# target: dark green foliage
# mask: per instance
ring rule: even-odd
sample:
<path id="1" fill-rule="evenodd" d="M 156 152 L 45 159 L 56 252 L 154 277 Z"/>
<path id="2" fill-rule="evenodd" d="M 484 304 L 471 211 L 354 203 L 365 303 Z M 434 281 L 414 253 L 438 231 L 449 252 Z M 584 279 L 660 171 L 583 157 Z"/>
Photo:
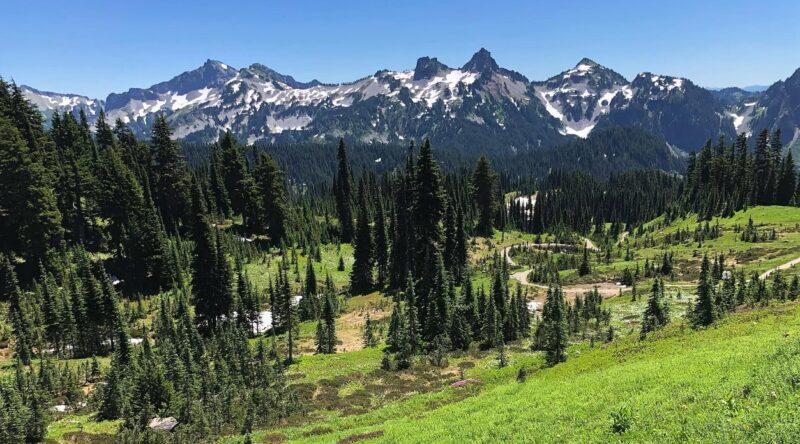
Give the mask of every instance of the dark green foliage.
<path id="1" fill-rule="evenodd" d="M 219 142 L 223 182 L 229 196 L 233 213 L 242 215 L 245 227 L 255 228 L 259 220 L 259 206 L 257 200 L 256 185 L 248 170 L 246 161 L 242 152 L 242 148 L 234 139 L 229 131 L 220 137 Z"/>
<path id="2" fill-rule="evenodd" d="M 193 297 L 197 319 L 206 331 L 210 331 L 214 329 L 221 318 L 230 316 L 233 305 L 232 280 L 230 268 L 225 251 L 224 244 L 220 242 L 220 236 L 211 226 L 208 220 L 203 199 L 198 186 L 194 186 L 192 194 L 192 211 L 194 219 L 192 231 L 195 242 L 192 285 Z"/>
<path id="3" fill-rule="evenodd" d="M 643 339 L 647 333 L 661 329 L 670 322 L 669 307 L 668 303 L 664 298 L 664 289 L 663 284 L 660 278 L 656 277 L 654 281 L 650 295 L 643 315 L 640 334 Z"/>
<path id="4" fill-rule="evenodd" d="M 375 265 L 377 272 L 377 279 L 376 283 L 379 288 L 385 287 L 389 281 L 389 269 L 390 247 L 383 204 L 381 199 L 378 199 L 375 205 L 374 237 Z"/>
<path id="5" fill-rule="evenodd" d="M 485 157 L 481 156 L 472 175 L 471 182 L 473 197 L 478 210 L 478 221 L 475 227 L 476 234 L 484 236 L 491 236 L 493 233 L 493 223 L 498 203 L 496 184 L 496 174 L 492 171 L 490 161 Z"/>
<path id="6" fill-rule="evenodd" d="M 374 329 L 375 328 L 373 323 L 368 312 L 367 313 L 365 319 L 365 323 L 363 328 L 362 343 L 364 348 L 371 348 L 377 346 L 377 340 Z"/>
<path id="7" fill-rule="evenodd" d="M 263 230 L 268 234 L 273 245 L 278 245 L 286 238 L 289 214 L 286 187 L 283 174 L 275 161 L 263 153 L 253 174 L 257 187 L 257 194 L 260 198 L 259 206 L 260 212 L 259 218 Z"/>
<path id="8" fill-rule="evenodd" d="M 352 194 L 353 180 L 347 155 L 344 139 L 340 139 L 338 150 L 338 168 L 333 180 L 333 192 L 336 203 L 336 208 L 340 226 L 340 240 L 343 242 L 350 242 L 354 234 L 353 218 L 352 214 L 353 198 Z"/>
<path id="9" fill-rule="evenodd" d="M 740 135 L 732 146 L 725 146 L 723 140 L 713 147 L 710 142 L 699 152 L 691 154 L 687 166 L 687 180 L 683 202 L 686 209 L 696 212 L 703 218 L 708 219 L 716 215 L 730 216 L 734 212 L 753 205 L 792 205 L 796 203 L 795 190 L 797 179 L 792 157 L 790 153 L 783 157 L 780 131 L 771 136 L 764 129 L 757 136 L 753 153 L 748 150 L 748 140 L 744 134 Z"/>
<path id="10" fill-rule="evenodd" d="M 154 197 L 164 223 L 168 230 L 173 231 L 188 219 L 190 204 L 190 183 L 186 163 L 178 145 L 172 139 L 172 132 L 164 116 L 159 114 L 154 123 L 151 140 L 151 146 L 154 164 L 152 168 L 153 173 Z"/>
<path id="11" fill-rule="evenodd" d="M 322 302 L 322 306 L 321 315 L 317 325 L 316 336 L 316 349 L 317 353 L 332 354 L 336 352 L 336 345 L 337 341 L 336 337 L 335 326 L 336 311 L 333 300 L 334 296 L 332 286 L 327 286 L 324 294 L 324 298 Z"/>
<path id="12" fill-rule="evenodd" d="M 0 251 L 9 254 L 17 254 L 36 264 L 37 260 L 46 259 L 51 250 L 57 247 L 62 237 L 61 216 L 56 203 L 56 197 L 43 164 L 20 130 L 13 125 L 5 116 L 0 113 L 0 214 L 4 214 L 0 221 Z M 7 86 L 0 82 L 0 90 Z"/>
<path id="13" fill-rule="evenodd" d="M 369 213 L 365 193 L 366 193 L 362 186 L 359 191 L 359 208 L 354 241 L 354 264 L 350 276 L 350 290 L 353 295 L 366 293 L 372 290 L 374 282 L 373 279 L 373 239 Z"/>
<path id="14" fill-rule="evenodd" d="M 710 263 L 707 255 L 704 255 L 701 267 L 700 276 L 697 288 L 697 300 L 693 308 L 691 319 L 692 324 L 696 327 L 702 327 L 712 324 L 717 317 L 717 311 L 714 305 L 715 298 L 713 285 L 710 274 Z"/>
<path id="15" fill-rule="evenodd" d="M 583 276 L 587 275 L 591 273 L 591 268 L 589 260 L 588 250 L 586 246 L 584 246 L 582 259 L 580 264 L 578 268 L 578 275 Z"/>
<path id="16" fill-rule="evenodd" d="M 556 286 L 548 288 L 547 296 L 542 311 L 542 320 L 539 326 L 541 328 L 543 341 L 542 347 L 546 354 L 546 360 L 549 365 L 554 365 L 567 360 L 566 348 L 568 344 L 568 337 L 566 307 L 563 297 L 563 293 L 560 286 Z"/>
<path id="17" fill-rule="evenodd" d="M 9 301 L 9 315 L 15 340 L 14 349 L 16 357 L 22 364 L 29 365 L 33 356 L 32 346 L 33 347 L 34 334 L 31 316 L 31 308 L 30 303 L 20 288 L 18 283 L 16 274 L 12 265 L 6 256 L 2 261 L 3 274 L 2 281 L 4 285 L 0 299 Z"/>

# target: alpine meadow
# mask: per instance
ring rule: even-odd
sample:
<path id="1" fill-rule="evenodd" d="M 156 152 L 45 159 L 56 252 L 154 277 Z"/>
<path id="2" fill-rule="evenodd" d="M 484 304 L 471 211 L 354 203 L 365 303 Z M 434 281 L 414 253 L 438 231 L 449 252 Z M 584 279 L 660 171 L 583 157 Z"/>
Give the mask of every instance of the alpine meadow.
<path id="1" fill-rule="evenodd" d="M 10 2 L 0 63 L 0 443 L 584 443 L 633 442 L 800 443 L 800 67 L 789 55 L 799 46 L 800 5 L 784 0 L 769 0 L 767 5 L 676 0 L 673 5 L 616 5 L 614 14 L 581 0 L 565 11 L 543 2 L 409 4 L 407 12 L 369 2 L 225 5 L 215 2 L 144 2 L 138 6 L 92 1 L 85 4 Z M 776 12 L 774 27 L 751 23 L 761 9 Z M 252 61 L 260 59 L 298 72 L 297 78 Z M 735 33 L 730 25 L 750 23 Z"/>

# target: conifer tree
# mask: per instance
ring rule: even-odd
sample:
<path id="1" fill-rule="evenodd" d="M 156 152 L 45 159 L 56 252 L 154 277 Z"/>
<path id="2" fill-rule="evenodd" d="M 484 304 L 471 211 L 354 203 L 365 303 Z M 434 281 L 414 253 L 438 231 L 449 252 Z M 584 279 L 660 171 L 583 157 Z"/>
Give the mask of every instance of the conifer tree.
<path id="1" fill-rule="evenodd" d="M 457 304 L 453 311 L 448 334 L 453 348 L 467 351 L 472 341 L 472 332 L 466 313 L 466 309 L 465 305 Z"/>
<path id="2" fill-rule="evenodd" d="M 366 293 L 372 290 L 373 284 L 373 242 L 372 233 L 366 198 L 364 189 L 360 186 L 359 193 L 359 207 L 358 218 L 354 240 L 354 262 L 350 277 L 350 290 L 353 295 Z"/>
<path id="3" fill-rule="evenodd" d="M 488 297 L 486 300 L 486 307 L 483 315 L 482 330 L 481 334 L 483 341 L 483 346 L 486 348 L 491 348 L 499 346 L 502 341 L 501 319 L 496 306 L 496 302 L 494 297 Z"/>
<path id="4" fill-rule="evenodd" d="M 517 311 L 519 330 L 519 336 L 522 338 L 527 338 L 530 333 L 531 324 L 530 313 L 527 303 L 527 299 L 522 290 L 522 285 L 518 283 L 517 285 L 516 292 Z"/>
<path id="5" fill-rule="evenodd" d="M 188 217 L 190 206 L 190 182 L 187 167 L 179 146 L 172 139 L 172 131 L 169 126 L 164 115 L 158 115 L 154 123 L 151 140 L 151 146 L 154 163 L 153 167 L 155 191 L 154 196 L 161 215 L 168 230 L 173 231 L 181 225 Z"/>
<path id="6" fill-rule="evenodd" d="M 578 269 L 578 275 L 583 276 L 587 275 L 591 273 L 591 269 L 589 261 L 588 250 L 586 246 L 584 246 L 582 259 Z"/>
<path id="7" fill-rule="evenodd" d="M 542 316 L 543 344 L 546 355 L 546 362 L 551 366 L 567 360 L 566 348 L 568 344 L 568 337 L 566 308 L 563 297 L 563 293 L 559 285 L 548 289 L 547 296 L 543 307 Z"/>
<path id="8" fill-rule="evenodd" d="M 55 195 L 41 161 L 35 159 L 33 151 L 19 131 L 4 117 L 0 114 L 0 207 L 4 216 L 0 219 L 0 252 L 13 253 L 19 255 L 35 264 L 41 259 L 46 259 L 51 250 L 58 246 L 62 238 L 61 215 L 58 209 Z"/>
<path id="9" fill-rule="evenodd" d="M 663 300 L 663 294 L 664 290 L 662 280 L 658 277 L 655 278 L 651 291 L 643 316 L 640 335 L 643 339 L 647 333 L 661 329 L 670 322 L 669 309 L 667 301 Z"/>
<path id="10" fill-rule="evenodd" d="M 382 199 L 378 197 L 375 204 L 374 240 L 375 264 L 377 271 L 377 286 L 381 288 L 385 287 L 389 282 L 389 271 L 390 249 L 386 223 L 386 217 L 384 211 Z"/>
<path id="11" fill-rule="evenodd" d="M 404 294 L 406 302 L 406 333 L 408 345 L 410 353 L 416 353 L 421 347 L 421 331 L 416 298 L 416 292 L 413 278 L 410 274 L 407 278 Z"/>
<path id="12" fill-rule="evenodd" d="M 711 281 L 708 256 L 705 254 L 701 266 L 700 276 L 697 289 L 697 299 L 692 312 L 691 321 L 694 327 L 698 327 L 707 326 L 713 323 L 716 318 L 716 308 L 714 305 L 714 289 Z"/>
<path id="13" fill-rule="evenodd" d="M 298 308 L 299 316 L 301 321 L 316 319 L 318 316 L 318 294 L 316 278 L 313 266 L 313 262 L 310 256 L 307 260 L 305 279 L 303 289 L 303 297 L 300 301 Z"/>
<path id="14" fill-rule="evenodd" d="M 288 216 L 289 212 L 286 187 L 283 174 L 273 158 L 263 153 L 254 172 L 254 176 L 258 189 L 258 194 L 261 198 L 259 207 L 262 212 L 260 218 L 263 227 L 268 234 L 273 245 L 279 245 L 285 238 L 287 234 Z"/>
<path id="15" fill-rule="evenodd" d="M 365 318 L 365 325 L 364 323 L 362 342 L 364 348 L 374 348 L 377 344 L 377 340 L 375 336 L 374 327 L 373 323 L 370 316 L 368 311 Z"/>
<path id="16" fill-rule="evenodd" d="M 203 325 L 208 331 L 213 330 L 220 314 L 216 306 L 218 296 L 216 292 L 217 287 L 215 274 L 218 267 L 217 261 L 218 259 L 216 238 L 208 221 L 205 204 L 198 185 L 194 184 L 192 195 L 192 213 L 193 217 L 192 236 L 195 243 L 194 254 L 192 266 L 192 291 L 197 321 Z"/>
<path id="17" fill-rule="evenodd" d="M 481 156 L 478 161 L 471 179 L 472 192 L 478 211 L 478 222 L 475 228 L 476 234 L 489 237 L 493 232 L 493 223 L 498 204 L 497 205 L 496 186 L 496 175 L 492 170 L 490 162 L 485 156 Z"/>
<path id="18" fill-rule="evenodd" d="M 14 336 L 14 350 L 17 358 L 23 365 L 29 365 L 33 356 L 32 348 L 33 344 L 33 327 L 26 301 L 18 283 L 16 274 L 12 265 L 7 257 L 3 257 L 3 274 L 2 281 L 4 285 L 3 294 L 0 300 L 7 300 L 9 303 L 9 314 Z"/>
<path id="19" fill-rule="evenodd" d="M 318 325 L 318 342 L 322 346 L 317 348 L 320 353 L 331 354 L 335 353 L 337 343 L 335 322 L 336 314 L 333 299 L 335 297 L 329 286 L 329 288 L 325 290 L 320 321 Z"/>
<path id="20" fill-rule="evenodd" d="M 387 342 L 388 348 L 396 352 L 401 346 L 404 338 L 406 326 L 405 325 L 405 317 L 399 300 L 396 300 L 391 315 L 388 329 Z"/>
<path id="21" fill-rule="evenodd" d="M 229 194 L 225 185 L 223 168 L 222 164 L 223 160 L 223 154 L 219 144 L 216 143 L 211 146 L 209 172 L 209 180 L 215 203 L 220 214 L 224 217 L 228 217 L 232 216 L 232 206 Z"/>
<path id="22" fill-rule="evenodd" d="M 347 155 L 344 139 L 342 138 L 339 142 L 337 158 L 338 158 L 338 165 L 337 172 L 334 179 L 334 194 L 336 201 L 336 206 L 340 227 L 340 240 L 343 242 L 351 242 L 355 232 L 352 213 L 353 198 L 352 194 L 353 180 Z"/>
<path id="23" fill-rule="evenodd" d="M 440 169 L 433 155 L 430 142 L 427 138 L 422 146 L 417 164 L 414 197 L 413 214 L 415 218 L 414 227 L 416 239 L 415 256 L 415 271 L 414 276 L 419 278 L 417 291 L 422 295 L 426 296 L 433 281 L 435 269 L 436 252 L 441 251 L 443 238 L 442 224 L 445 210 L 445 197 Z"/>
<path id="24" fill-rule="evenodd" d="M 257 200 L 256 184 L 249 172 L 248 167 L 240 146 L 235 140 L 230 132 L 226 132 L 219 140 L 223 181 L 229 196 L 233 213 L 242 215 L 245 227 L 253 228 L 257 226 L 259 218 L 259 206 Z"/>

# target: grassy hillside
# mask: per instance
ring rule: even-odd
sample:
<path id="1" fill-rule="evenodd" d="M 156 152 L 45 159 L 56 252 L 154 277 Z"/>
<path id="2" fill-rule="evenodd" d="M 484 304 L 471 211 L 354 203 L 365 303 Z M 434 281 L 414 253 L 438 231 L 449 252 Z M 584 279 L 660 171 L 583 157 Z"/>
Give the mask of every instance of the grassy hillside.
<path id="1" fill-rule="evenodd" d="M 375 442 L 604 442 L 620 440 L 636 442 L 796 442 L 800 437 L 800 418 L 793 414 L 799 399 L 797 387 L 800 382 L 800 304 L 786 304 L 768 308 L 737 313 L 710 329 L 695 331 L 678 322 L 644 342 L 630 336 L 606 346 L 580 352 L 573 348 L 569 362 L 530 375 L 524 383 L 517 382 L 514 376 L 518 366 L 490 372 L 498 379 L 479 392 L 461 388 L 448 388 L 438 395 L 398 404 L 357 417 L 335 418 L 305 426 L 260 433 L 257 437 L 284 438 L 293 442 L 335 442 L 340 440 L 373 437 Z"/>
<path id="2" fill-rule="evenodd" d="M 694 230 L 698 224 L 693 215 L 665 224 L 661 218 L 647 224 L 643 233 L 627 233 L 614 246 L 610 263 L 606 263 L 603 252 L 592 254 L 592 274 L 579 278 L 574 268 L 560 272 L 565 288 L 590 288 L 594 284 L 614 287 L 603 306 L 611 311 L 610 324 L 617 333 L 614 342 L 591 344 L 588 338 L 573 337 L 567 363 L 544 369 L 542 354 L 530 351 L 530 339 L 507 345 L 508 367 L 498 368 L 498 350 L 449 353 L 446 365 L 433 366 L 426 356 L 417 357 L 411 369 L 395 373 L 381 370 L 382 347 L 362 349 L 361 332 L 367 312 L 376 321 L 380 338 L 385 337 L 392 301 L 377 292 L 347 299 L 337 325 L 339 354 L 313 355 L 314 321 L 300 324 L 299 361 L 288 369 L 288 376 L 306 410 L 273 428 L 252 433 L 253 442 L 352 442 L 370 439 L 379 442 L 527 442 L 688 441 L 727 442 L 797 441 L 800 425 L 792 413 L 798 400 L 794 388 L 800 381 L 800 304 L 792 303 L 740 310 L 706 330 L 695 331 L 685 324 L 686 307 L 693 301 L 699 262 L 704 253 L 726 254 L 728 266 L 759 273 L 800 256 L 800 208 L 755 207 L 729 218 L 710 221 L 711 226 L 719 224 L 721 235 L 715 239 L 668 241 L 679 230 Z M 639 325 L 651 280 L 641 278 L 638 300 L 632 301 L 630 288 L 615 288 L 620 270 L 660 258 L 666 251 L 674 253 L 676 273 L 665 278 L 673 322 L 668 328 L 639 341 Z M 46 437 L 58 443 L 80 439 L 99 443 L 115 434 L 119 421 L 95 421 L 90 410 L 57 416 Z M 489 287 L 491 256 L 504 248 L 535 240 L 531 234 L 512 232 L 470 242 L 474 287 Z M 329 271 L 338 288 L 346 287 L 352 262 L 351 246 L 324 246 L 321 261 L 313 263 L 319 279 Z M 247 263 L 248 275 L 258 289 L 266 289 L 269 276 L 273 278 L 279 261 L 274 257 Z M 751 217 L 759 230 L 776 230 L 777 240 L 751 243 L 739 240 L 739 231 Z M 290 267 L 290 280 L 301 279 L 308 258 L 298 251 L 297 266 Z M 0 355 L 0 375 L 13 375 L 13 361 Z M 480 382 L 464 387 L 450 387 L 463 376 Z M 233 444 L 242 442 L 243 436 L 231 436 L 220 441 Z M 622 255 L 629 244 L 634 258 L 626 261 Z M 345 271 L 336 270 L 340 254 L 345 259 Z M 277 337 L 277 348 L 284 351 L 286 338 Z M 530 286 L 531 296 L 543 293 L 542 287 Z M 517 380 L 521 367 L 528 374 L 524 383 Z M 145 304 L 147 325 L 154 304 Z M 511 271 L 523 271 L 530 265 L 522 264 Z M 105 357 L 99 362 L 104 369 L 109 364 Z"/>

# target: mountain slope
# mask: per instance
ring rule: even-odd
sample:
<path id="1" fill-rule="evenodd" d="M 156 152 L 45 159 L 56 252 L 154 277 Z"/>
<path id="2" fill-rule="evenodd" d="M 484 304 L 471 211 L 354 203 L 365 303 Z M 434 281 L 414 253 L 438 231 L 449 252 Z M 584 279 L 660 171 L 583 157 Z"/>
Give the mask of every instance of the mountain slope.
<path id="1" fill-rule="evenodd" d="M 77 115 L 80 109 L 84 109 L 88 119 L 93 122 L 96 118 L 100 110 L 104 108 L 104 101 L 93 99 L 84 96 L 71 94 L 62 94 L 38 90 L 25 84 L 20 87 L 23 92 L 24 96 L 42 112 L 48 122 L 55 111 L 62 112 L 73 112 Z"/>
<path id="2" fill-rule="evenodd" d="M 630 84 L 632 92 L 629 101 L 619 100 L 612 101 L 608 116 L 598 124 L 598 128 L 623 127 L 633 126 L 640 127 L 664 139 L 673 146 L 689 151 L 694 151 L 708 140 L 724 136 L 730 140 L 736 135 L 731 116 L 725 113 L 725 106 L 707 90 L 697 86 L 687 79 L 653 74 L 645 72 L 638 75 Z"/>
<path id="3" fill-rule="evenodd" d="M 749 118 L 749 128 L 754 134 L 764 129 L 772 131 L 781 130 L 783 143 L 791 145 L 800 143 L 800 93 L 800 68 L 785 80 L 776 82 L 767 89 L 756 103 L 751 105 L 744 114 Z"/>
<path id="4" fill-rule="evenodd" d="M 796 302 L 734 314 L 710 329 L 692 330 L 680 321 L 644 341 L 633 335 L 606 345 L 571 350 L 569 360 L 552 368 L 539 369 L 537 365 L 521 359 L 500 370 L 482 370 L 483 388 L 446 388 L 434 395 L 422 395 L 356 416 L 336 418 L 254 434 L 254 439 L 265 439 L 276 434 L 288 442 L 353 442 L 359 437 L 371 437 L 370 442 L 613 442 L 796 442 L 800 437 L 800 423 L 796 415 L 786 415 L 799 400 L 794 381 L 798 376 L 800 313 Z M 530 366 L 527 379 L 520 383 L 515 376 L 522 365 Z M 223 442 L 237 442 L 232 438 Z"/>
<path id="5" fill-rule="evenodd" d="M 175 129 L 176 138 L 205 142 L 215 139 L 223 131 L 232 131 L 241 141 L 284 143 L 332 140 L 345 135 L 360 142 L 405 143 L 410 139 L 433 137 L 440 146 L 460 148 L 471 144 L 495 150 L 551 148 L 575 137 L 585 138 L 598 129 L 622 127 L 640 127 L 684 151 L 696 151 L 709 139 L 752 131 L 754 127 L 781 128 L 787 141 L 793 138 L 800 123 L 797 110 L 800 78 L 799 73 L 759 94 L 733 88 L 710 92 L 683 78 L 642 73 L 630 81 L 614 71 L 588 59 L 544 81 L 531 82 L 521 74 L 500 66 L 483 47 L 458 69 L 450 67 L 435 58 L 421 57 L 412 71 L 382 70 L 353 82 L 327 85 L 316 80 L 302 82 L 257 63 L 240 70 L 212 59 L 196 69 L 147 88 L 134 88 L 122 93 L 112 93 L 103 101 L 74 95 L 46 93 L 28 87 L 25 94 L 49 116 L 55 110 L 72 111 L 85 106 L 91 120 L 103 106 L 110 120 L 120 119 L 128 123 L 138 135 L 146 135 L 157 113 L 164 113 Z"/>

